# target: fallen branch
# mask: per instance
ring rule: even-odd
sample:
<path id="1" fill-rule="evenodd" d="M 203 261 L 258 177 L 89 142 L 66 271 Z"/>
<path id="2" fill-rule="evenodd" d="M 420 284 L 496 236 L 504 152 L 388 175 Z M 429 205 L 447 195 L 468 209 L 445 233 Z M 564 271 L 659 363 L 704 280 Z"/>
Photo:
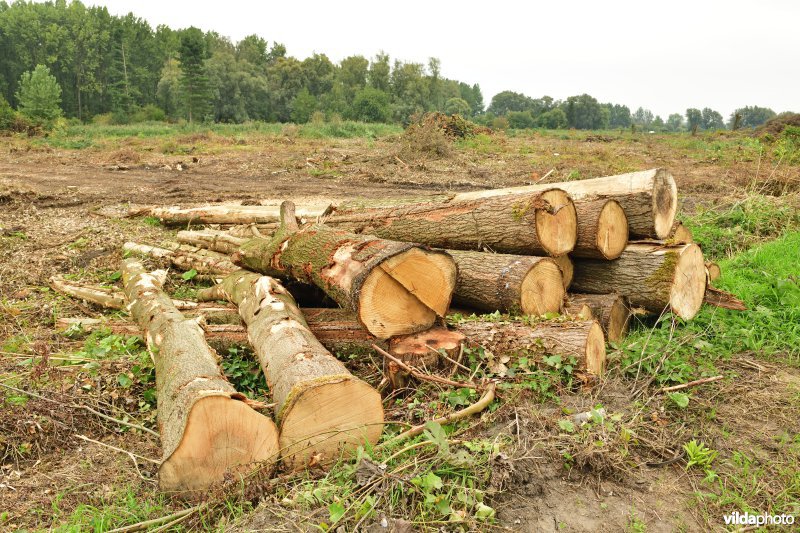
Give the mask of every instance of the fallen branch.
<path id="1" fill-rule="evenodd" d="M 719 375 L 711 377 L 696 380 L 686 383 L 669 387 L 665 387 L 659 390 L 663 393 L 676 391 L 702 384 L 714 382 L 723 379 L 723 375 Z"/>
<path id="2" fill-rule="evenodd" d="M 401 368 L 413 376 L 420 380 L 425 381 L 462 388 L 482 389 L 479 386 L 473 383 L 459 382 L 422 372 L 415 367 L 408 365 L 399 359 L 390 354 L 375 344 L 370 346 L 384 357 L 395 363 Z"/>
<path id="3" fill-rule="evenodd" d="M 107 533 L 129 533 L 148 529 L 149 527 L 159 525 L 194 513 L 206 507 L 206 504 L 199 505 L 157 518 L 144 521 L 108 531 Z"/>
<path id="4" fill-rule="evenodd" d="M 488 383 L 484 393 L 478 401 L 471 405 L 461 410 L 446 416 L 435 419 L 431 421 L 441 425 L 451 423 L 483 411 L 495 398 L 496 383 Z M 425 428 L 425 424 L 415 426 L 375 447 L 378 449 L 394 444 L 421 434 Z"/>

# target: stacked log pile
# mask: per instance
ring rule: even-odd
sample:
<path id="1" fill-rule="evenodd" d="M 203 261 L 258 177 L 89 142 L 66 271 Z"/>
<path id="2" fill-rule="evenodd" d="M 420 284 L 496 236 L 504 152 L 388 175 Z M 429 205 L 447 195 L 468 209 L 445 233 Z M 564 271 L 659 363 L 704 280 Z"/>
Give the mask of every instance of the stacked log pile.
<path id="1" fill-rule="evenodd" d="M 379 390 L 352 375 L 332 353 L 348 350 L 377 351 L 384 358 L 385 384 L 402 388 L 421 375 L 439 383 L 459 385 L 435 373 L 455 363 L 464 348 L 481 347 L 498 357 L 524 354 L 533 364 L 554 353 L 572 359 L 584 383 L 590 383 L 604 372 L 607 343 L 623 340 L 634 308 L 653 315 L 669 312 L 684 320 L 694 318 L 704 301 L 733 309 L 742 302 L 707 285 L 719 268 L 706 262 L 687 229 L 676 222 L 677 190 L 673 177 L 663 168 L 597 179 L 464 193 L 426 203 L 377 207 L 296 206 L 287 201 L 277 206 L 214 206 L 137 210 L 172 224 L 212 224 L 216 227 L 179 231 L 176 242 L 152 246 L 126 242 L 125 252 L 165 260 L 179 270 L 194 270 L 218 282 L 198 295 L 198 300 L 223 304 L 173 302 L 161 292 L 156 278 L 131 259 L 124 264 L 125 294 L 53 279 L 54 289 L 116 309 L 124 302 L 158 353 L 156 364 L 159 383 L 159 420 L 164 419 L 165 466 L 178 460 L 184 442 L 200 438 L 190 434 L 193 406 L 202 401 L 213 401 L 225 421 L 215 434 L 224 436 L 248 416 L 252 421 L 235 454 L 219 459 L 194 456 L 179 460 L 198 462 L 183 473 L 177 468 L 162 466 L 163 486 L 191 490 L 207 487 L 222 467 L 279 457 L 290 470 L 326 464 L 367 444 L 377 444 L 382 432 L 383 410 Z M 270 425 L 238 407 L 235 416 L 222 415 L 239 396 L 211 368 L 214 359 L 193 316 L 204 316 L 203 309 L 214 309 L 215 323 L 204 326 L 208 341 L 249 342 L 257 355 L 275 403 L 276 437 L 271 441 Z M 524 322 L 488 317 L 447 321 L 453 303 L 461 310 L 535 317 Z M 311 303 L 334 302 L 339 308 L 301 308 L 287 287 L 314 287 L 318 296 Z M 186 381 L 202 383 L 202 391 L 183 387 Z M 175 349 L 180 340 L 193 348 L 189 353 Z M 484 389 L 494 395 L 494 385 L 483 384 Z"/>

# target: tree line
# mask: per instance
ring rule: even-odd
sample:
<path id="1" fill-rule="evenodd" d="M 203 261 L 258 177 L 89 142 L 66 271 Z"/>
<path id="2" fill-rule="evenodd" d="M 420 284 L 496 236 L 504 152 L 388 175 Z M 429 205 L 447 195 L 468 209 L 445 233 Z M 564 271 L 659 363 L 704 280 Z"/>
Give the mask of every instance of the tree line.
<path id="1" fill-rule="evenodd" d="M 87 7 L 79 1 L 58 0 L 39 3 L 21 1 L 10 4 L 0 0 L 0 130 L 20 115 L 43 124 L 60 117 L 121 123 L 155 120 L 242 122 L 251 120 L 305 123 L 315 117 L 407 124 L 413 115 L 433 111 L 458 114 L 492 127 L 601 129 L 638 127 L 663 131 L 725 128 L 721 114 L 711 109 L 688 109 L 685 115 L 672 114 L 665 120 L 642 107 L 633 112 L 625 105 L 600 103 L 588 94 L 572 96 L 562 101 L 546 96 L 536 99 L 508 90 L 495 95 L 486 110 L 480 86 L 442 77 L 440 60 L 431 57 L 426 64 L 400 61 L 381 53 L 370 59 L 355 54 L 336 63 L 320 52 L 302 60 L 288 55 L 285 45 L 251 35 L 236 43 L 214 32 L 205 32 L 193 27 L 175 30 L 161 24 L 155 28 L 133 14 L 113 17 L 105 7 Z M 757 126 L 775 115 L 772 110 L 755 106 L 736 110 L 727 124 L 732 128 Z"/>

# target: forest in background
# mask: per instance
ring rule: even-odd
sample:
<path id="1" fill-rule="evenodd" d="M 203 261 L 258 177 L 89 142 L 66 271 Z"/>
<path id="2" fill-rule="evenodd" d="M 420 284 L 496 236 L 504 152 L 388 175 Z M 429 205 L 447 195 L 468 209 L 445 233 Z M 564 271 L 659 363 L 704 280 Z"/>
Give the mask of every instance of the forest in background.
<path id="1" fill-rule="evenodd" d="M 439 59 L 431 57 L 426 64 L 400 61 L 382 53 L 370 59 L 356 54 L 334 63 L 322 52 L 301 60 L 287 54 L 287 46 L 252 34 L 236 43 L 217 33 L 191 28 L 174 30 L 162 24 L 153 29 L 147 22 L 131 13 L 121 17 L 111 15 L 105 7 L 91 7 L 77 1 L 58 0 L 54 2 L 0 2 L 0 129 L 23 131 L 31 124 L 47 126 L 62 117 L 88 123 L 121 124 L 149 121 L 174 121 L 239 123 L 249 121 L 306 123 L 312 120 L 339 120 L 408 124 L 413 116 L 432 111 L 458 114 L 494 128 L 602 129 L 635 128 L 657 131 L 688 131 L 756 127 L 777 115 L 772 109 L 749 105 L 736 110 L 727 121 L 713 108 L 691 109 L 663 118 L 642 107 L 633 111 L 626 105 L 600 102 L 586 93 L 559 100 L 546 96 L 535 98 L 509 90 L 495 94 L 486 108 L 479 84 L 443 78 Z"/>

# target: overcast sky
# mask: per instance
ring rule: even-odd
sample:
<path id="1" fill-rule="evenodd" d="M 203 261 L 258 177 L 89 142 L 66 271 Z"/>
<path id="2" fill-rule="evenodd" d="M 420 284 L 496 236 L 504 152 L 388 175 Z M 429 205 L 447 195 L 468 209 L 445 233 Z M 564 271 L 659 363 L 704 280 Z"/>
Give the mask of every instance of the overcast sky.
<path id="1" fill-rule="evenodd" d="M 687 107 L 713 107 L 727 118 L 733 109 L 747 105 L 767 106 L 778 112 L 789 110 L 800 111 L 800 2 L 789 0 L 604 1 L 514 2 L 504 0 L 447 2 L 433 0 L 377 1 L 288 1 L 227 0 L 223 2 L 170 0 L 84 0 L 88 4 L 105 5 L 113 15 L 133 12 L 155 26 L 162 23 L 176 29 L 191 26 L 215 31 L 236 41 L 251 33 L 286 45 L 289 54 L 302 59 L 315 52 L 326 53 L 334 62 L 355 53 L 371 58 L 382 49 L 395 59 L 426 63 L 429 56 L 440 58 L 444 77 L 480 84 L 487 106 L 495 93 L 510 89 L 536 98 L 546 94 L 558 99 L 586 92 L 602 101 L 626 104 L 634 111 L 640 104 L 665 118 L 672 112 L 684 113 Z"/>

